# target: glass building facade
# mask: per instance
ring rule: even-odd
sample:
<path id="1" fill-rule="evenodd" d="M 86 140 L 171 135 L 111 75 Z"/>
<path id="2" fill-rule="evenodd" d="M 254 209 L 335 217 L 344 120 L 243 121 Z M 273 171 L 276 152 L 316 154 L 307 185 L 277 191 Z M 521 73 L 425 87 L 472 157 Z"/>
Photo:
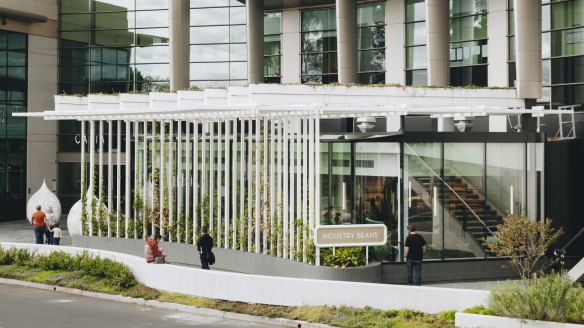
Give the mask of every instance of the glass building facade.
<path id="1" fill-rule="evenodd" d="M 301 83 L 332 83 L 338 81 L 337 46 L 337 38 L 335 8 L 329 8 L 325 9 L 307 10 L 301 12 Z"/>
<path id="2" fill-rule="evenodd" d="M 358 28 L 357 35 L 358 67 L 358 81 L 362 84 L 381 84 L 385 83 L 385 63 L 386 59 L 385 54 L 385 3 L 378 3 L 362 4 L 357 7 L 357 24 Z"/>
<path id="3" fill-rule="evenodd" d="M 266 13 L 264 16 L 264 82 L 269 83 L 280 83 L 281 81 L 282 31 L 282 12 L 276 12 L 274 13 Z"/>
<path id="4" fill-rule="evenodd" d="M 406 85 L 427 85 L 427 58 L 426 35 L 426 13 L 425 0 L 406 0 L 406 11 L 405 15 L 406 33 L 406 42 L 405 46 L 406 56 L 406 65 L 405 69 L 406 79 Z"/>
<path id="5" fill-rule="evenodd" d="M 488 86 L 488 74 L 487 70 L 488 60 L 488 37 L 487 33 L 488 27 L 487 23 L 488 5 L 488 0 L 450 0 L 450 7 L 450 86 L 465 86 L 469 85 L 482 86 Z"/>
<path id="6" fill-rule="evenodd" d="M 13 117 L 12 113 L 27 112 L 27 75 L 28 65 L 27 61 L 28 37 L 24 34 L 0 30 L 0 206 L 5 217 L 15 217 L 25 205 L 26 195 L 26 135 L 26 118 L 20 117 Z"/>

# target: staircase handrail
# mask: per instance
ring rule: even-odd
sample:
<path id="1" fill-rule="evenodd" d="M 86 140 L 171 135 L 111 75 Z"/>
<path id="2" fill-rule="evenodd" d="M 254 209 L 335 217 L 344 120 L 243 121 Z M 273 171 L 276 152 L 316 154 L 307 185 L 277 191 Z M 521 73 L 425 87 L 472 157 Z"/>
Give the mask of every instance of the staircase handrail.
<path id="1" fill-rule="evenodd" d="M 425 167 L 429 169 L 431 173 L 441 181 L 450 191 L 454 193 L 454 194 L 468 209 L 472 214 L 486 229 L 492 236 L 496 238 L 496 236 L 488 226 L 472 209 L 460 196 L 457 192 L 444 181 L 431 167 L 427 165 L 425 161 L 413 150 L 409 144 L 405 143 L 404 143 L 407 148 L 420 160 Z"/>

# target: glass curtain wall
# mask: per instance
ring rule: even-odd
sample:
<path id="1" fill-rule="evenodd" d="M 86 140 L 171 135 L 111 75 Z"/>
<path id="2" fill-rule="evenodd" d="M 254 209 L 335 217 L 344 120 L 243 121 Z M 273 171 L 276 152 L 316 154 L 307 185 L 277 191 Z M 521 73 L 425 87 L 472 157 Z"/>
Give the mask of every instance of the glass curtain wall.
<path id="1" fill-rule="evenodd" d="M 71 94 L 103 93 L 158 90 L 168 85 L 169 76 L 168 19 L 168 1 L 102 0 L 103 1 L 85 0 L 81 1 L 60 1 L 60 20 L 59 91 Z"/>
<path id="2" fill-rule="evenodd" d="M 492 238 L 497 225 L 501 223 L 506 213 L 522 213 L 526 208 L 526 145 L 521 143 L 404 143 L 404 189 L 403 198 L 404 224 L 403 233 L 407 234 L 405 227 L 409 224 L 414 224 L 419 233 L 425 238 L 429 245 L 429 250 L 426 257 L 430 259 L 446 259 L 488 257 L 482 246 L 483 239 Z"/>
<path id="3" fill-rule="evenodd" d="M 12 113 L 27 111 L 27 64 L 28 39 L 26 34 L 12 32 L 0 30 L 0 206 L 3 210 L 0 215 L 0 219 L 13 219 L 24 215 L 26 196 L 26 118 L 12 116 Z"/>
<path id="4" fill-rule="evenodd" d="M 542 98 L 537 101 L 547 107 L 553 107 L 576 104 L 584 105 L 584 26 L 584 0 L 574 0 L 556 1 L 542 0 Z M 508 0 L 508 7 L 509 16 L 508 20 L 509 28 L 509 85 L 513 87 L 516 74 L 514 51 L 513 0 Z M 575 110 L 582 110 L 581 106 Z"/>
<path id="5" fill-rule="evenodd" d="M 407 0 L 406 5 L 406 85 L 427 85 L 427 64 L 426 31 L 426 13 L 425 0 Z"/>
<path id="6" fill-rule="evenodd" d="M 451 63 L 450 76 L 450 85 L 455 86 L 464 86 L 469 85 L 484 86 L 488 86 L 488 74 L 487 70 L 488 56 L 488 38 L 487 31 L 488 27 L 487 22 L 488 4 L 488 0 L 450 0 L 450 59 Z"/>
<path id="7" fill-rule="evenodd" d="M 191 85 L 199 88 L 212 87 L 224 87 L 228 85 L 245 85 L 247 81 L 247 57 L 246 34 L 246 13 L 244 4 L 235 0 L 194 0 L 189 2 L 191 7 L 190 18 L 190 81 Z"/>
<path id="8" fill-rule="evenodd" d="M 337 48 L 336 17 L 334 8 L 327 9 L 307 10 L 301 12 L 301 83 L 333 83 L 338 81 Z"/>
<path id="9" fill-rule="evenodd" d="M 358 75 L 359 83 L 364 84 L 381 84 L 385 83 L 385 3 L 360 4 L 357 9 L 357 23 L 358 29 L 357 33 L 358 41 Z"/>
<path id="10" fill-rule="evenodd" d="M 279 12 L 274 13 L 268 13 L 264 14 L 264 83 L 281 83 L 281 40 L 282 36 L 281 19 L 282 14 Z"/>
<path id="11" fill-rule="evenodd" d="M 542 1 L 542 55 L 543 61 L 542 74 L 549 78 L 543 81 L 544 89 L 544 94 L 551 95 L 549 101 L 554 107 L 566 105 L 579 104 L 584 105 L 584 0 L 572 0 L 554 2 Z M 581 106 L 578 110 L 584 110 Z"/>

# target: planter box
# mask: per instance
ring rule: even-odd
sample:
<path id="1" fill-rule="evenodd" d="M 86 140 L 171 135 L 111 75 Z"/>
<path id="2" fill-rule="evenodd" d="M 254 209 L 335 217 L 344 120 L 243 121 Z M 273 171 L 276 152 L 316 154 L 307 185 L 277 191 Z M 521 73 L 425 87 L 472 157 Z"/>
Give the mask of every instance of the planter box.
<path id="1" fill-rule="evenodd" d="M 99 110 L 119 110 L 119 104 L 120 100 L 119 96 L 107 95 L 88 95 L 87 100 L 88 98 L 88 108 L 90 111 Z"/>
<path id="2" fill-rule="evenodd" d="M 120 110 L 137 110 L 148 109 L 150 105 L 150 99 L 149 95 L 145 94 L 120 94 Z"/>
<path id="3" fill-rule="evenodd" d="M 55 106 L 55 111 L 70 111 L 87 110 L 87 97 L 73 96 L 62 96 L 56 95 L 58 96 L 54 96 Z"/>
<path id="4" fill-rule="evenodd" d="M 149 94 L 150 106 L 151 109 L 164 109 L 171 110 L 177 108 L 177 93 L 171 93 L 153 92 Z"/>
<path id="5" fill-rule="evenodd" d="M 509 328 L 583 328 L 584 325 L 532 320 L 525 320 L 514 318 L 502 317 L 485 315 L 471 314 L 457 312 L 455 315 L 455 326 L 462 328 L 498 328 L 502 327 Z"/>
<path id="6" fill-rule="evenodd" d="M 205 98 L 205 105 L 227 105 L 228 103 L 228 94 L 226 89 L 206 89 L 204 90 Z"/>
<path id="7" fill-rule="evenodd" d="M 229 105 L 242 104 L 249 104 L 250 102 L 250 97 L 249 88 L 247 87 L 237 86 L 233 86 L 228 88 L 228 101 Z"/>
<path id="8" fill-rule="evenodd" d="M 204 105 L 204 101 L 205 95 L 204 91 L 177 91 L 177 95 L 178 101 L 177 99 L 178 108 L 183 109 L 191 109 L 197 106 Z"/>

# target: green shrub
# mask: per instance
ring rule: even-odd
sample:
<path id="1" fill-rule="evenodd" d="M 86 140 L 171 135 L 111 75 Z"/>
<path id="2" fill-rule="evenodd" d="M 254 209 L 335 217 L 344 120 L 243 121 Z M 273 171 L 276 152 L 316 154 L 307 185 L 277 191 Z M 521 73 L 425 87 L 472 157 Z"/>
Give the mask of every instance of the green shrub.
<path id="1" fill-rule="evenodd" d="M 45 256 L 35 256 L 33 262 L 32 260 L 29 266 L 39 268 L 43 270 L 54 270 L 65 271 L 70 270 L 73 265 L 74 260 L 70 254 L 61 251 L 57 251 L 49 254 Z"/>
<path id="2" fill-rule="evenodd" d="M 475 314 L 486 315 L 497 315 L 493 311 L 483 306 L 476 306 L 464 310 L 463 313 Z"/>
<path id="3" fill-rule="evenodd" d="M 335 254 L 329 249 L 323 252 L 322 256 L 323 260 L 323 265 L 327 266 L 344 268 L 347 267 L 356 267 L 365 265 L 366 261 L 364 248 L 360 247 L 341 247 L 336 249 Z"/>
<path id="4" fill-rule="evenodd" d="M 28 265 L 32 258 L 34 254 L 30 252 L 26 249 L 11 248 L 7 250 L 0 248 L 0 265 L 8 265 L 12 264 L 21 265 Z"/>
<path id="5" fill-rule="evenodd" d="M 439 312 L 437 315 L 437 316 L 440 320 L 449 321 L 453 321 L 455 320 L 455 316 L 456 310 L 450 310 L 452 311 L 447 311 Z"/>
<path id="6" fill-rule="evenodd" d="M 496 315 L 526 319 L 559 322 L 584 323 L 584 288 L 580 285 L 575 283 L 568 277 L 554 273 L 541 278 L 519 282 L 507 282 L 497 285 L 491 292 L 489 300 L 489 307 Z"/>

